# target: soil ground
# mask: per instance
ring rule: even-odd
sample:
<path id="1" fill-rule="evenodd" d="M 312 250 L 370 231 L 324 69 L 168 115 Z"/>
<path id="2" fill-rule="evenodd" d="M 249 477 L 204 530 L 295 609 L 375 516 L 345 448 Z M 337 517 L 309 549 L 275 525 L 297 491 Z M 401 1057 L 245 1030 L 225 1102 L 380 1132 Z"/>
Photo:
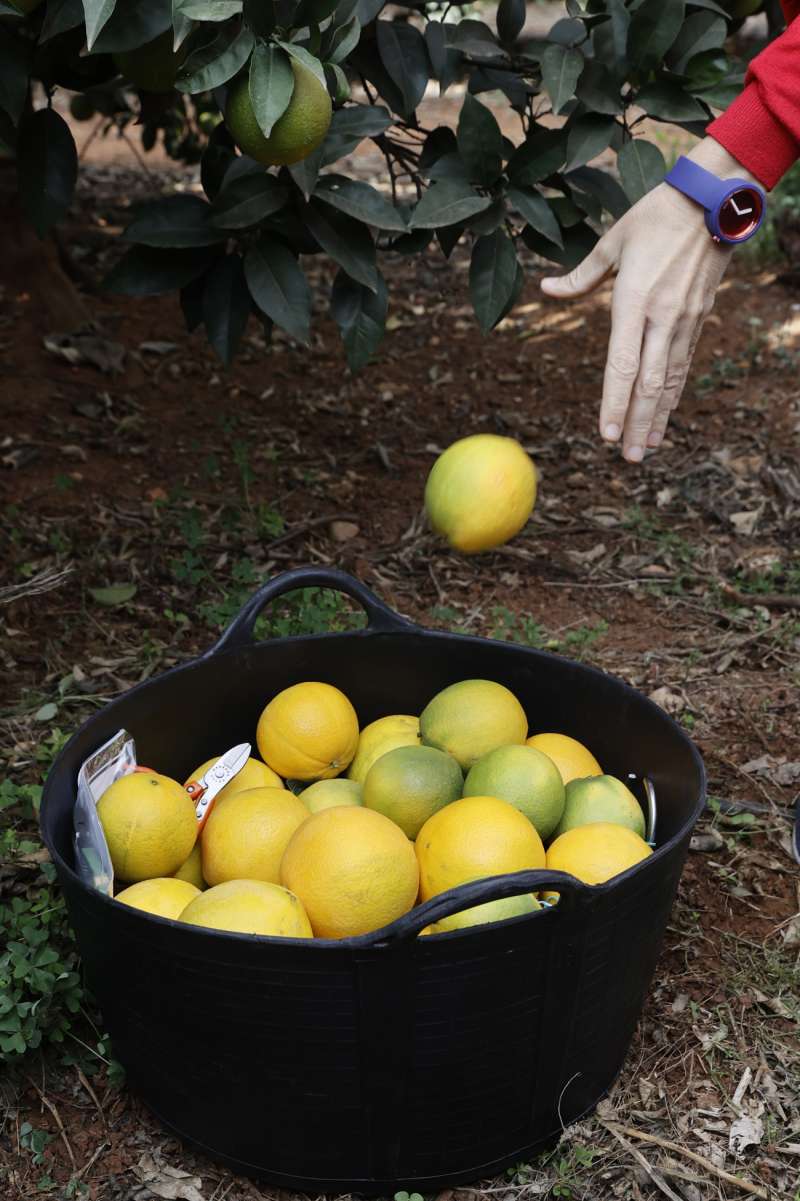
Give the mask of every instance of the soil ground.
<path id="1" fill-rule="evenodd" d="M 101 294 L 96 284 L 119 250 L 114 240 L 132 200 L 192 179 L 160 163 L 149 180 L 133 158 L 108 157 L 107 144 L 83 171 L 66 241 L 97 324 L 93 341 L 54 342 L 24 290 L 5 291 L 0 312 L 0 511 L 3 527 L 4 775 L 34 783 L 49 747 L 112 695 L 205 649 L 259 581 L 300 564 L 336 565 L 358 576 L 399 610 L 425 623 L 538 645 L 609 670 L 653 697 L 689 729 L 705 757 L 714 806 L 698 827 L 651 992 L 622 1076 L 594 1118 L 567 1130 L 555 1153 L 476 1187 L 501 1198 L 797 1197 L 800 1160 L 797 1018 L 800 887 L 788 840 L 800 779 L 800 642 L 799 297 L 752 258 L 737 263 L 724 282 L 664 448 L 635 468 L 597 440 L 596 423 L 608 330 L 608 292 L 571 306 L 544 302 L 537 288 L 542 266 L 529 259 L 527 289 L 513 314 L 489 339 L 480 338 L 467 300 L 467 253 L 385 261 L 391 296 L 390 329 L 377 360 L 352 378 L 323 300 L 329 267 L 313 259 L 308 268 L 319 299 L 310 353 L 277 332 L 268 346 L 253 323 L 236 367 L 223 371 L 201 334 L 187 335 L 174 297 L 130 301 Z M 182 1148 L 97 1061 L 93 1075 L 49 1052 L 6 1076 L 0 1150 L 0 1190 L 9 1201 L 43 1195 L 122 1201 L 155 1197 L 237 1201 L 276 1195 Z M 531 452 L 540 473 L 540 497 L 529 527 L 501 551 L 472 560 L 453 555 L 427 531 L 420 512 L 424 482 L 436 452 L 457 438 L 480 430 L 511 434 Z M 28 886 L 6 863 L 0 886 L 12 895 Z M 38 1155 L 24 1123 L 47 1136 Z M 90 590 L 130 584 L 105 601 Z"/>

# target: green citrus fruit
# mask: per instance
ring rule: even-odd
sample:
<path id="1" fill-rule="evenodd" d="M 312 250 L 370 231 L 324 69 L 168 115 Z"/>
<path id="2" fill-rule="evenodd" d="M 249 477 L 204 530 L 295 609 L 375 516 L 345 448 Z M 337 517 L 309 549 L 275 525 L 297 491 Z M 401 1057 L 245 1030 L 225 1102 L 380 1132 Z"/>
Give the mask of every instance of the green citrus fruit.
<path id="1" fill-rule="evenodd" d="M 420 717 L 420 731 L 423 744 L 445 751 L 454 756 L 464 771 L 469 771 L 475 762 L 499 746 L 524 743 L 528 730 L 527 718 L 519 701 L 508 689 L 496 682 L 485 680 L 464 680 L 449 686 L 438 693 L 427 705 Z"/>
<path id="2" fill-rule="evenodd" d="M 530 517 L 536 497 L 537 481 L 533 462 L 517 441 L 511 438 L 489 434 L 480 434 L 461 439 L 453 444 L 438 457 L 430 473 L 425 487 L 425 506 L 429 521 L 435 532 L 444 535 L 453 548 L 467 554 L 488 550 L 503 544 L 520 531 Z"/>
<path id="3" fill-rule="evenodd" d="M 419 718 L 411 715 L 388 715 L 370 723 L 360 731 L 356 753 L 347 771 L 348 778 L 363 784 L 368 772 L 376 760 L 384 754 L 400 746 L 419 746 Z"/>
<path id="4" fill-rule="evenodd" d="M 482 758 L 469 770 L 464 786 L 464 796 L 481 795 L 496 796 L 509 802 L 522 812 L 532 823 L 543 840 L 550 837 L 562 817 L 565 801 L 565 788 L 558 768 L 548 756 L 527 745 L 512 745 L 498 748 Z"/>
<path id="5" fill-rule="evenodd" d="M 265 136 L 258 123 L 250 99 L 248 74 L 242 74 L 229 88 L 225 118 L 230 133 L 243 153 L 265 165 L 289 165 L 307 157 L 321 144 L 327 133 L 332 118 L 332 107 L 329 94 L 311 70 L 293 59 L 291 64 L 294 75 L 294 89 L 288 107 L 272 128 L 269 138 Z"/>
<path id="6" fill-rule="evenodd" d="M 458 763 L 451 755 L 428 746 L 401 746 L 382 755 L 371 767 L 364 783 L 364 804 L 390 818 L 413 840 L 422 826 L 432 814 L 462 796 L 463 776 Z"/>
<path id="7" fill-rule="evenodd" d="M 592 823 L 604 822 L 627 827 L 643 838 L 645 833 L 645 821 L 643 812 L 636 798 L 623 782 L 611 775 L 597 775 L 571 781 L 567 784 L 564 811 L 555 832 L 556 837 L 568 830 Z"/>
<path id="8" fill-rule="evenodd" d="M 524 894 L 519 896 L 497 899 L 458 912 L 431 924 L 422 933 L 435 934 L 503 920 L 532 912 L 542 907 L 533 894 Z"/>
<path id="9" fill-rule="evenodd" d="M 353 780 L 341 778 L 334 778 L 315 782 L 303 790 L 298 799 L 302 801 L 311 813 L 317 813 L 324 809 L 342 806 L 360 805 L 364 804 L 361 784 Z"/>
<path id="10" fill-rule="evenodd" d="M 173 31 L 169 29 L 141 47 L 113 54 L 113 60 L 119 71 L 129 82 L 142 91 L 160 93 L 172 90 L 178 70 L 185 58 L 187 52 L 185 47 L 181 47 L 177 52 L 173 50 Z"/>

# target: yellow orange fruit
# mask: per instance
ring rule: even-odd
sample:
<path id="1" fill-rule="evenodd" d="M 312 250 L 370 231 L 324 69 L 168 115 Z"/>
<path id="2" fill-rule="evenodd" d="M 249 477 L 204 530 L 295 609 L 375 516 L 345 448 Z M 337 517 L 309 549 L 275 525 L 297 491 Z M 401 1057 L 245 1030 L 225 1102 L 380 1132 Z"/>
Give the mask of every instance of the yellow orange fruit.
<path id="1" fill-rule="evenodd" d="M 120 902 L 156 915 L 177 920 L 190 901 L 200 894 L 200 890 L 186 880 L 170 877 L 143 880 L 127 887 L 118 894 L 115 899 Z"/>
<path id="2" fill-rule="evenodd" d="M 602 774 L 602 768 L 592 753 L 579 741 L 569 736 L 559 733 L 538 733 L 527 739 L 527 745 L 533 747 L 550 757 L 558 768 L 565 785 L 575 778 Z"/>
<path id="3" fill-rule="evenodd" d="M 509 689 L 492 680 L 472 679 L 455 683 L 445 688 L 433 697 L 420 715 L 420 731 L 423 744 L 450 753 L 465 772 L 486 754 L 500 746 L 524 743 L 528 729 L 527 717 L 519 701 Z"/>
<path id="4" fill-rule="evenodd" d="M 197 822 L 194 805 L 186 792 L 177 781 L 154 772 L 135 772 L 119 778 L 102 795 L 97 805 L 97 813 L 104 831 L 115 874 L 121 881 L 134 882 L 150 878 L 171 876 L 185 862 L 195 843 L 197 835 Z"/>
<path id="5" fill-rule="evenodd" d="M 401 746 L 415 746 L 420 744 L 419 727 L 419 718 L 411 715 L 389 715 L 371 722 L 360 731 L 356 753 L 347 771 L 348 778 L 363 784 L 369 770 L 376 760 L 384 754 Z"/>
<path id="6" fill-rule="evenodd" d="M 309 921 L 302 905 L 296 896 L 280 885 L 260 880 L 238 879 L 218 884 L 192 900 L 180 915 L 180 920 L 195 925 L 233 932 L 292 938 L 309 938 L 313 936 Z"/>
<path id="7" fill-rule="evenodd" d="M 319 937 L 338 939 L 357 935 L 381 928 L 412 908 L 418 891 L 418 869 L 413 847 L 401 829 L 382 814 L 359 806 L 329 808 L 312 816 L 294 833 L 285 851 L 281 869 L 281 881 L 303 901 L 315 934 Z"/>
<path id="8" fill-rule="evenodd" d="M 545 855 L 542 841 L 532 824 L 517 808 L 500 798 L 485 796 L 470 796 L 456 801 L 435 813 L 420 830 L 415 845 L 420 871 L 420 900 L 425 900 L 471 880 L 544 867 Z"/>
<path id="9" fill-rule="evenodd" d="M 558 836 L 548 848 L 546 865 L 549 870 L 565 872 L 588 884 L 602 883 L 625 871 L 652 854 L 650 847 L 638 834 L 626 827 L 609 823 L 600 822 L 576 827 Z"/>
<path id="10" fill-rule="evenodd" d="M 234 794 L 214 805 L 202 834 L 202 875 L 209 885 L 217 885 L 232 879 L 251 879 L 279 883 L 281 859 L 287 844 L 297 828 L 310 816 L 301 799 L 285 789 L 256 788 Z"/>
<path id="11" fill-rule="evenodd" d="M 363 805 L 363 792 L 361 784 L 349 779 L 335 778 L 315 782 L 302 791 L 300 798 L 310 813 L 317 813 L 324 809 L 345 805 Z"/>
<path id="12" fill-rule="evenodd" d="M 185 861 L 173 875 L 173 878 L 189 882 L 202 892 L 207 886 L 202 874 L 202 855 L 200 842 L 198 841 Z"/>
<path id="13" fill-rule="evenodd" d="M 357 714 L 345 694 L 330 684 L 319 682 L 304 682 L 286 688 L 269 702 L 262 713 L 257 726 L 256 739 L 261 756 L 274 771 L 285 778 L 313 781 L 337 776 L 347 768 L 355 755 L 359 734 Z"/>
<path id="14" fill-rule="evenodd" d="M 235 793 L 258 787 L 283 788 L 284 783 L 280 776 L 264 763 L 250 756 L 239 771 L 221 791 L 216 796 L 215 804 L 221 800 Z M 216 763 L 221 756 L 217 756 L 204 762 L 184 781 L 184 787 L 193 781 L 197 781 Z"/>

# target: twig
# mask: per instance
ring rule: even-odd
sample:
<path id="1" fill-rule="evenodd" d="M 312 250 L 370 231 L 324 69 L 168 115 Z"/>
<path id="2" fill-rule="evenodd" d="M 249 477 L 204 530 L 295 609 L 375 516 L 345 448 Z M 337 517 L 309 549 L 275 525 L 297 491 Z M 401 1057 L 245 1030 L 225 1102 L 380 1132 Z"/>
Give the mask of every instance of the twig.
<path id="1" fill-rule="evenodd" d="M 58 1128 L 60 1136 L 65 1146 L 74 1171 L 76 1170 L 77 1166 L 75 1158 L 59 1113 L 56 1106 L 47 1097 L 37 1084 L 28 1076 L 29 1082 L 34 1088 L 43 1104 L 46 1106 L 53 1116 Z"/>
<path id="2" fill-rule="evenodd" d="M 344 514 L 336 514 L 313 518 L 280 536 L 267 544 L 264 549 L 267 554 L 287 542 L 307 532 L 314 527 L 335 521 L 349 521 L 357 524 L 360 519 L 354 514 L 346 513 Z"/>
<path id="3" fill-rule="evenodd" d="M 104 1150 L 111 1146 L 110 1142 L 103 1141 L 98 1146 L 90 1158 L 80 1171 L 75 1174 L 74 1179 L 79 1180 L 86 1174 L 96 1161 Z"/>
<path id="4" fill-rule="evenodd" d="M 661 1192 L 672 1201 L 684 1201 L 672 1189 L 660 1173 L 650 1164 L 642 1153 L 636 1148 L 617 1130 L 607 1123 L 603 1122 L 603 1124 L 629 1154 L 637 1160 L 645 1170 L 652 1181 Z"/>
<path id="5" fill-rule="evenodd" d="M 800 609 L 800 596 L 785 594 L 748 594 L 740 592 L 729 585 L 721 584 L 721 590 L 726 597 L 741 605 L 751 608 L 755 606 L 761 606 L 779 608 Z"/>
<path id="6" fill-rule="evenodd" d="M 104 1126 L 107 1128 L 108 1124 L 104 1111 L 91 1084 L 80 1067 L 78 1065 L 76 1069 L 79 1080 L 81 1084 L 91 1098 L 97 1109 Z"/>
<path id="7" fill-rule="evenodd" d="M 766 1189 L 727 1172 L 705 1157 L 678 1144 L 655 1135 L 649 1134 L 621 1124 L 601 1122 L 614 1136 L 619 1132 L 636 1139 L 654 1144 L 681 1156 L 688 1158 L 719 1178 L 743 1191 L 760 1198 L 764 1201 L 770 1201 L 771 1193 Z M 773 1190 L 772 1197 L 776 1196 Z"/>

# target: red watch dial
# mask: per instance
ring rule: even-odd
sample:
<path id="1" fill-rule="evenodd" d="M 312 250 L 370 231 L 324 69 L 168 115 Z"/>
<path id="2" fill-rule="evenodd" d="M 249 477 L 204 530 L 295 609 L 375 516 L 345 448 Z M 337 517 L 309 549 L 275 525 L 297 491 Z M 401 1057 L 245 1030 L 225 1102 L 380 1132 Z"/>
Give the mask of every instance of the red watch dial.
<path id="1" fill-rule="evenodd" d="M 744 238 L 758 225 L 762 211 L 762 200 L 757 191 L 746 188 L 742 188 L 735 192 L 724 202 L 719 211 L 718 222 L 720 231 L 727 239 L 736 240 Z"/>

